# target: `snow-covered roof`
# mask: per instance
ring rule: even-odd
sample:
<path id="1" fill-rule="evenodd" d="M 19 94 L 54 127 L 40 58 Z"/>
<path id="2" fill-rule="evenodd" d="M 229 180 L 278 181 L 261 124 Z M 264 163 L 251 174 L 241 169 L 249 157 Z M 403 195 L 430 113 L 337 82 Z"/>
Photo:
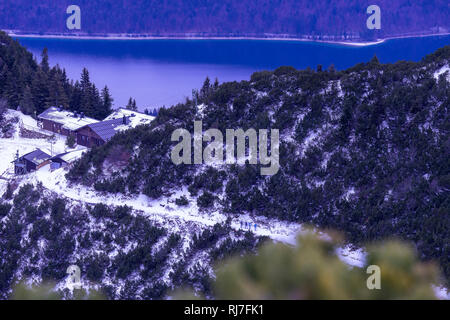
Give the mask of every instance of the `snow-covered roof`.
<path id="1" fill-rule="evenodd" d="M 36 149 L 36 150 L 25 155 L 20 158 L 21 159 L 25 159 L 35 164 L 35 165 L 39 165 L 44 162 L 50 158 L 50 155 L 49 155 L 41 150 L 40 149 Z"/>
<path id="2" fill-rule="evenodd" d="M 65 162 L 67 163 L 71 163 L 80 158 L 87 150 L 85 149 L 81 150 L 78 150 L 61 154 L 58 155 L 52 158 L 51 160 L 60 159 Z"/>
<path id="3" fill-rule="evenodd" d="M 129 124 L 127 130 L 131 127 L 133 128 L 139 125 L 141 125 L 150 124 L 155 118 L 155 117 L 142 113 L 122 108 L 121 108 L 115 111 L 114 112 L 106 118 L 104 120 L 122 119 L 124 116 L 128 118 L 129 118 Z"/>
<path id="4" fill-rule="evenodd" d="M 39 119 L 43 119 L 51 121 L 62 124 L 63 128 L 74 131 L 84 126 L 99 122 L 97 120 L 79 115 L 77 115 L 74 113 L 60 108 L 54 107 L 50 107 L 38 116 Z"/>
<path id="5" fill-rule="evenodd" d="M 125 124 L 124 122 L 124 118 L 118 118 L 120 119 L 115 119 L 107 120 L 87 125 L 90 128 L 100 137 L 106 142 L 110 140 L 117 132 L 119 130 L 116 128 L 124 126 L 129 128 L 130 127 L 129 122 L 129 118 L 125 118 Z"/>

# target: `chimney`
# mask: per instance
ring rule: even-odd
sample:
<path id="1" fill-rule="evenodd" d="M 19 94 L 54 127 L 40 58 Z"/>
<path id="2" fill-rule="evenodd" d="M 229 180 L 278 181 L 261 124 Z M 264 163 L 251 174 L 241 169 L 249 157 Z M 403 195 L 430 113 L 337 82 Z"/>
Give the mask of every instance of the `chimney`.
<path id="1" fill-rule="evenodd" d="M 127 125 L 127 121 L 128 123 L 127 118 L 125 115 L 124 116 L 123 114 L 123 119 L 122 123 L 125 125 Z"/>

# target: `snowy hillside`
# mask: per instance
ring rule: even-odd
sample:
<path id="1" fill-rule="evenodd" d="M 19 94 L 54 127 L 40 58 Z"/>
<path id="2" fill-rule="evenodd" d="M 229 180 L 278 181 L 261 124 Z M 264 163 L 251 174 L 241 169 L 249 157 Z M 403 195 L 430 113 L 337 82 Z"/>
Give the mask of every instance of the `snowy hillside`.
<path id="1" fill-rule="evenodd" d="M 83 271 L 90 273 L 93 265 L 83 260 L 83 256 L 106 256 L 113 261 L 139 247 L 139 242 L 126 241 L 116 245 L 114 249 L 105 247 L 100 242 L 99 247 L 92 246 L 84 250 L 81 242 L 86 240 L 78 236 L 82 230 L 92 237 L 101 230 L 105 234 L 114 233 L 108 221 L 102 222 L 86 216 L 86 211 L 92 212 L 90 208 L 120 208 L 126 204 L 125 215 L 130 217 L 132 224 L 145 219 L 145 224 L 161 232 L 162 237 L 152 245 L 152 251 L 164 250 L 164 264 L 160 266 L 158 276 L 153 275 L 151 282 L 134 289 L 133 293 L 124 292 L 124 286 L 131 285 L 129 280 L 111 276 L 104 276 L 95 283 L 84 278 L 86 287 L 107 290 L 110 297 L 135 298 L 158 298 L 143 290 L 149 290 L 153 287 L 168 288 L 175 286 L 174 281 L 182 281 L 169 274 L 176 271 L 196 277 L 197 268 L 201 268 L 201 277 L 213 277 L 210 255 L 221 257 L 221 251 L 238 246 L 237 253 L 241 250 L 253 250 L 259 236 L 268 236 L 276 240 L 294 244 L 296 234 L 300 229 L 300 225 L 243 216 L 238 219 L 227 220 L 228 216 L 217 212 L 200 212 L 196 204 L 180 207 L 175 204 L 175 199 L 185 195 L 190 198 L 187 190 L 182 190 L 169 197 L 155 201 L 144 195 L 137 196 L 111 195 L 99 192 L 91 188 L 68 183 L 65 177 L 68 168 L 51 169 L 49 164 L 32 173 L 22 176 L 15 176 L 12 163 L 18 150 L 21 156 L 38 148 L 52 155 L 59 154 L 69 151 L 79 157 L 87 150 L 82 146 L 70 151 L 66 145 L 66 138 L 41 129 L 34 119 L 19 112 L 8 109 L 5 119 L 9 123 L 13 123 L 12 138 L 0 138 L 0 152 L 6 160 L 1 162 L 0 194 L 6 194 L 8 184 L 14 189 L 12 197 L 14 201 L 6 201 L 2 205 L 10 203 L 13 207 L 10 214 L 0 219 L 4 224 L 1 232 L 4 240 L 8 239 L 9 230 L 14 221 L 24 230 L 20 234 L 21 251 L 18 268 L 14 273 L 19 279 L 25 279 L 29 283 L 38 283 L 45 278 L 45 261 L 61 263 L 63 267 L 71 263 L 79 263 L 84 266 Z M 71 238 L 76 239 L 66 261 L 54 261 L 55 257 L 49 258 L 48 252 L 54 244 L 52 237 L 46 238 L 44 230 L 42 235 L 36 235 L 35 227 L 42 221 L 51 225 L 55 223 L 53 212 L 42 216 L 42 220 L 29 217 L 28 208 L 40 208 L 48 203 L 64 203 L 62 211 L 67 217 L 63 219 L 64 230 L 59 240 L 63 244 Z M 66 289 L 67 276 L 63 269 L 49 271 L 53 278 L 61 278 L 57 287 L 61 290 Z M 197 243 L 208 242 L 210 237 L 214 238 L 211 248 L 206 247 L 199 251 L 193 248 Z M 8 265 L 6 256 L 14 257 L 14 252 L 2 252 L 4 266 Z M 71 226 L 69 217 L 81 222 L 79 226 Z M 3 287 L 0 292 L 2 296 L 9 294 L 10 288 Z M 24 202 L 17 201 L 22 196 L 31 198 Z M 66 297 L 70 297 L 70 292 L 65 291 Z M 35 252 L 30 257 L 26 252 Z M 18 210 L 16 218 L 13 210 Z M 202 234 L 207 239 L 202 241 Z M 207 288 L 200 288 L 204 293 Z M 24 208 L 27 214 L 23 215 Z M 171 243 L 169 248 L 167 242 Z"/>
<path id="2" fill-rule="evenodd" d="M 311 224 L 320 228 L 330 228 L 344 232 L 349 242 L 361 246 L 368 242 L 394 237 L 413 243 L 423 260 L 437 260 L 446 278 L 450 277 L 450 257 L 446 252 L 450 231 L 450 222 L 448 198 L 450 187 L 448 157 L 450 84 L 449 79 L 450 47 L 444 47 L 417 63 L 405 62 L 383 65 L 376 58 L 343 71 L 329 70 L 298 70 L 284 66 L 272 72 L 266 71 L 254 73 L 249 81 L 235 82 L 213 85 L 207 81 L 191 100 L 168 109 L 162 109 L 150 126 L 128 131 L 115 137 L 106 145 L 87 153 L 72 167 L 67 176 L 72 183 L 110 194 L 120 193 L 132 197 L 145 195 L 154 201 L 161 201 L 183 190 L 190 206 L 197 205 L 200 211 L 225 213 L 237 220 L 248 217 L 298 224 Z M 175 129 L 184 128 L 191 134 L 194 130 L 194 121 L 201 121 L 203 133 L 212 128 L 224 133 L 229 129 L 278 129 L 280 133 L 279 171 L 274 176 L 261 176 L 262 165 L 245 165 L 220 163 L 212 165 L 175 165 L 171 159 L 171 152 L 176 144 L 170 139 Z M 209 143 L 203 141 L 203 151 Z"/>
<path id="3" fill-rule="evenodd" d="M 25 253 L 19 260 L 19 267 L 14 273 L 17 277 L 26 279 L 28 283 L 38 283 L 49 275 L 61 279 L 57 286 L 69 298 L 71 293 L 67 289 L 67 275 L 55 265 L 55 270 L 46 270 L 45 261 L 56 263 L 50 252 L 54 242 L 68 243 L 67 261 L 58 260 L 57 264 L 78 263 L 84 266 L 83 271 L 90 275 L 84 281 L 86 288 L 106 290 L 112 298 L 158 298 L 165 290 L 176 287 L 186 281 L 202 292 L 208 292 L 208 287 L 201 287 L 206 282 L 195 277 L 214 277 L 212 266 L 213 257 L 221 256 L 220 251 L 231 245 L 245 251 L 254 249 L 259 237 L 266 237 L 292 245 L 296 243 L 295 236 L 303 230 L 300 224 L 266 217 L 247 214 L 236 216 L 226 214 L 218 208 L 205 211 L 199 208 L 194 197 L 186 187 L 158 199 L 153 199 L 143 194 L 137 195 L 112 194 L 98 191 L 91 187 L 71 183 L 65 178 L 69 168 L 50 169 L 50 163 L 37 171 L 24 176 L 13 176 L 13 162 L 18 149 L 20 155 L 39 148 L 53 155 L 72 151 L 74 161 L 88 150 L 80 146 L 70 151 L 66 145 L 66 138 L 41 129 L 34 119 L 17 111 L 9 110 L 5 117 L 8 122 L 14 124 L 12 138 L 0 138 L 0 152 L 7 161 L 1 161 L 0 195 L 6 192 L 8 183 L 14 186 L 14 202 L 8 201 L 13 207 L 12 215 L 2 221 L 11 225 L 16 218 L 22 229 L 20 243 L 25 252 L 34 252 L 31 256 Z M 151 242 L 151 252 L 165 255 L 158 270 L 151 275 L 136 274 L 136 270 L 132 272 L 108 269 L 101 276 L 97 275 L 100 261 L 113 265 L 118 264 L 140 250 L 139 237 L 131 241 L 118 240 L 113 229 L 130 224 L 130 228 L 143 218 L 147 226 L 160 233 L 158 239 Z M 363 267 L 365 251 L 347 246 L 335 252 L 350 266 Z M 55 209 L 67 216 L 54 228 L 64 230 L 61 238 L 36 234 L 35 228 L 41 220 L 52 225 L 59 219 L 55 216 Z M 28 202 L 23 202 L 27 212 L 26 217 L 19 213 L 23 208 L 19 198 L 29 199 L 39 211 L 50 202 L 51 210 L 36 221 L 30 220 L 32 209 Z M 103 233 L 102 239 L 90 245 L 83 244 L 85 237 L 99 237 L 99 232 Z M 183 196 L 189 201 L 186 206 L 178 206 L 175 201 Z M 199 239 L 214 239 L 209 247 L 199 245 Z M 445 289 L 435 289 L 440 298 L 446 298 Z M 121 220 L 108 210 L 123 211 Z M 184 281 L 179 279 L 181 271 L 187 269 Z M 104 238 L 110 234 L 114 245 Z M 8 294 L 9 288 L 3 288 L 2 294 Z M 20 210 L 15 218 L 14 208 Z M 101 211 L 110 212 L 102 217 Z M 73 221 L 78 221 L 77 226 L 72 226 Z M 128 222 L 122 221 L 127 216 Z"/>
<path id="4" fill-rule="evenodd" d="M 13 163 L 18 149 L 21 155 L 39 148 L 53 155 L 69 151 L 65 143 L 65 137 L 57 135 L 50 139 L 51 133 L 42 130 L 34 119 L 17 111 L 9 110 L 5 118 L 14 125 L 13 137 L 0 139 L 0 151 L 8 161 L 1 161 L 3 174 L 0 180 L 0 194 L 6 194 L 8 184 L 12 185 L 15 191 L 13 192 L 14 202 L 8 201 L 18 212 L 17 223 L 21 223 L 22 230 L 20 243 L 25 252 L 34 252 L 34 258 L 25 254 L 21 256 L 18 270 L 14 272 L 17 277 L 25 279 L 29 284 L 38 283 L 43 280 L 44 261 L 48 261 L 47 252 L 52 245 L 52 240 L 43 235 L 36 235 L 34 231 L 40 220 L 34 221 L 20 213 L 26 207 L 27 213 L 31 205 L 42 206 L 47 202 L 64 203 L 62 212 L 83 224 L 70 227 L 70 220 L 65 222 L 62 243 L 68 240 L 67 235 L 74 235 L 73 251 L 67 257 L 68 261 L 61 261 L 57 263 L 81 263 L 87 265 L 82 256 L 107 255 L 109 259 L 114 260 L 121 254 L 125 255 L 139 247 L 137 242 L 125 242 L 116 245 L 115 249 L 92 246 L 85 251 L 82 247 L 82 237 L 75 235 L 81 233 L 79 229 L 94 233 L 102 230 L 108 234 L 110 222 L 87 218 L 85 211 L 99 210 L 105 205 L 112 209 L 125 205 L 129 208 L 124 210 L 134 219 L 139 220 L 145 218 L 148 223 L 167 235 L 155 242 L 152 252 L 164 247 L 164 243 L 170 240 L 169 234 L 177 238 L 177 246 L 167 257 L 158 278 L 152 281 L 164 287 L 170 287 L 176 285 L 171 274 L 183 260 L 194 269 L 190 271 L 195 278 L 195 268 L 205 268 L 207 275 L 213 277 L 212 265 L 207 262 L 212 259 L 209 255 L 219 255 L 223 245 L 232 246 L 241 241 L 251 250 L 259 237 L 266 237 L 292 245 L 296 244 L 296 235 L 303 230 L 299 224 L 283 222 L 268 218 L 245 215 L 234 217 L 221 213 L 217 210 L 207 212 L 200 210 L 186 188 L 177 192 L 170 196 L 155 200 L 143 195 L 136 196 L 114 195 L 99 192 L 92 188 L 69 183 L 66 179 L 67 168 L 51 169 L 49 164 L 37 171 L 24 176 L 13 176 Z M 98 283 L 85 279 L 87 288 L 112 290 L 111 297 L 125 297 L 124 287 L 130 283 L 125 280 L 115 279 L 111 276 L 103 276 Z M 336 252 L 345 262 L 352 266 L 363 266 L 364 257 L 363 251 L 346 248 Z M 193 237 L 200 236 L 210 230 L 214 230 L 208 237 L 217 237 L 212 248 L 195 253 L 190 252 L 195 244 Z M 67 291 L 67 275 L 59 270 L 61 279 L 57 286 L 70 298 L 70 291 Z M 145 297 L 143 291 L 149 288 L 145 285 L 135 289 L 135 294 L 128 297 L 134 298 Z M 12 216 L 4 217 L 1 222 L 7 223 L 2 232 L 6 237 L 8 225 L 14 221 L 14 212 Z M 177 206 L 174 201 L 183 196 L 190 200 L 187 206 Z M 52 224 L 55 218 L 52 212 L 42 217 L 42 221 Z M 83 147 L 77 147 L 73 153 L 79 157 L 87 150 Z M 9 288 L 3 288 L 2 294 L 8 294 Z M 23 197 L 27 198 L 29 202 L 17 201 Z M 93 267 L 88 264 L 88 269 Z"/>
<path id="5" fill-rule="evenodd" d="M 380 64 L 377 59 L 342 72 L 333 70 L 299 71 L 285 66 L 272 72 L 256 72 L 249 81 L 213 85 L 206 83 L 194 99 L 168 109 L 161 109 L 156 118 L 135 118 L 133 125 L 144 124 L 118 133 L 106 144 L 92 149 L 77 146 L 69 149 L 66 137 L 43 130 L 33 118 L 9 109 L 3 118 L 0 140 L 0 196 L 0 248 L 1 266 L 0 297 L 7 298 L 18 278 L 35 284 L 52 278 L 67 299 L 72 294 L 67 288 L 67 267 L 74 264 L 80 266 L 84 283 L 90 288 L 99 289 L 112 299 L 150 299 L 165 298 L 175 289 L 190 286 L 209 297 L 211 293 L 210 279 L 214 277 L 214 264 L 230 256 L 253 252 L 267 239 L 294 245 L 296 236 L 304 231 L 306 225 L 341 231 L 348 241 L 335 253 L 351 267 L 365 267 L 364 245 L 368 242 L 394 237 L 413 243 L 423 261 L 438 261 L 447 281 L 450 274 L 449 257 L 446 253 L 450 229 L 449 211 L 450 171 L 448 160 L 450 84 L 449 80 L 450 46 L 416 63 Z M 194 120 L 202 121 L 204 129 L 252 128 L 280 130 L 280 171 L 272 176 L 260 176 L 261 165 L 175 165 L 171 160 L 172 132 L 179 127 L 192 132 Z M 14 174 L 26 155 L 38 149 L 49 157 L 36 164 L 36 170 L 24 175 Z M 56 155 L 68 165 L 55 166 Z M 437 295 L 445 298 L 445 289 L 436 288 Z"/>

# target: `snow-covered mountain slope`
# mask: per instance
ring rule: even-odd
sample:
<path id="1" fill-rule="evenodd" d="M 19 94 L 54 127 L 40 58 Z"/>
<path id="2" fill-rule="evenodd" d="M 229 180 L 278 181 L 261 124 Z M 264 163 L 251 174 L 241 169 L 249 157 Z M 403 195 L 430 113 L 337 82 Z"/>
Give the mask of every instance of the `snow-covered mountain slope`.
<path id="1" fill-rule="evenodd" d="M 361 246 L 370 241 L 396 237 L 413 243 L 423 260 L 437 260 L 448 280 L 450 273 L 450 256 L 446 251 L 450 237 L 449 194 L 450 190 L 449 141 L 449 115 L 450 85 L 447 68 L 450 64 L 450 47 L 446 46 L 418 62 L 400 62 L 393 64 L 380 64 L 377 58 L 344 71 L 328 70 L 298 70 L 288 67 L 253 74 L 251 80 L 213 85 L 207 81 L 193 99 L 168 109 L 162 109 L 150 126 L 138 128 L 116 136 L 107 145 L 87 153 L 67 174 L 70 182 L 113 194 L 118 192 L 132 196 L 145 195 L 157 201 L 169 197 L 180 190 L 188 190 L 191 201 L 204 209 L 240 216 L 256 216 L 299 224 L 311 224 L 320 228 L 330 228 L 342 231 L 350 242 Z M 227 164 L 175 165 L 171 159 L 171 152 L 177 143 L 170 140 L 174 130 L 182 128 L 193 134 L 195 120 L 202 121 L 203 132 L 214 127 L 225 135 L 227 129 L 278 129 L 280 133 L 279 171 L 274 176 L 261 176 L 261 165 L 231 165 Z M 209 143 L 203 142 L 203 151 Z"/>
<path id="2" fill-rule="evenodd" d="M 110 194 L 97 191 L 93 188 L 71 183 L 66 180 L 67 168 L 62 168 L 52 171 L 49 164 L 39 170 L 22 177 L 13 176 L 13 162 L 18 150 L 20 155 L 33 151 L 37 148 L 54 155 L 63 153 L 68 151 L 79 150 L 78 157 L 82 156 L 82 151 L 87 151 L 86 147 L 78 146 L 74 149 L 67 149 L 65 136 L 55 135 L 40 129 L 36 121 L 32 118 L 14 110 L 9 110 L 7 117 L 10 119 L 15 117 L 19 119 L 16 124 L 14 139 L 0 139 L 0 151 L 6 160 L 1 162 L 0 171 L 4 173 L 5 177 L 19 181 L 21 185 L 28 183 L 35 185 L 39 183 L 46 189 L 62 197 L 72 200 L 94 205 L 101 203 L 112 206 L 120 206 L 125 204 L 132 208 L 156 219 L 168 219 L 172 217 L 182 221 L 198 223 L 205 226 L 212 226 L 226 221 L 227 216 L 217 211 L 201 212 L 186 189 L 175 192 L 172 196 L 154 200 L 145 195 L 136 195 Z M 246 222 L 248 226 L 247 229 L 251 229 L 257 236 L 268 236 L 275 240 L 295 244 L 295 236 L 301 229 L 300 224 L 282 222 L 262 217 L 252 217 L 244 215 L 231 221 L 231 225 L 236 229 L 243 229 Z M 19 136 L 24 124 L 29 128 L 54 137 L 54 139 L 30 139 Z M 190 204 L 184 207 L 180 207 L 175 204 L 175 199 L 185 196 L 190 200 Z M 4 192 L 6 189 L 7 179 L 1 182 Z"/>
<path id="3" fill-rule="evenodd" d="M 170 289 L 191 285 L 208 295 L 208 278 L 214 276 L 212 267 L 216 260 L 234 254 L 255 251 L 265 236 L 294 246 L 296 236 L 306 224 L 343 231 L 350 243 L 361 247 L 367 242 L 395 236 L 413 243 L 422 260 L 437 260 L 448 279 L 450 268 L 447 245 L 450 234 L 449 199 L 449 114 L 450 88 L 447 69 L 450 59 L 450 47 L 446 47 L 418 63 L 381 64 L 375 59 L 345 71 L 299 71 L 286 67 L 254 74 L 250 81 L 217 85 L 205 84 L 194 100 L 161 111 L 151 124 L 120 133 L 104 146 L 90 150 L 78 148 L 80 158 L 66 168 L 51 170 L 48 164 L 36 172 L 21 177 L 13 176 L 11 162 L 19 149 L 20 156 L 38 147 L 50 154 L 66 152 L 65 137 L 50 138 L 32 119 L 10 110 L 6 117 L 10 126 L 0 140 L 0 151 L 3 156 L 0 190 L 8 199 L 0 204 L 2 227 L 1 246 L 5 281 L 1 281 L 0 294 L 7 296 L 14 278 L 40 281 L 47 278 L 57 279 L 59 287 L 65 286 L 67 264 L 79 264 L 91 288 L 100 287 L 112 298 L 162 298 Z M 216 128 L 224 132 L 229 128 L 280 129 L 280 171 L 274 176 L 261 176 L 259 165 L 173 165 L 170 152 L 174 145 L 170 138 L 175 129 L 185 128 L 192 133 L 194 120 L 202 120 L 204 129 Z M 364 251 L 347 245 L 336 252 L 349 266 L 364 266 Z"/>
<path id="4" fill-rule="evenodd" d="M 28 216 L 31 207 L 24 203 L 26 216 L 18 212 L 17 222 L 22 228 L 20 244 L 24 253 L 19 260 L 19 267 L 14 273 L 18 279 L 26 279 L 27 283 L 40 283 L 46 276 L 55 276 L 60 279 L 56 287 L 63 292 L 67 298 L 72 294 L 67 283 L 69 277 L 54 265 L 52 270 L 47 270 L 44 263 L 59 264 L 81 264 L 83 272 L 89 274 L 82 279 L 85 288 L 107 291 L 110 298 L 160 298 L 169 289 L 185 283 L 192 285 L 204 293 L 209 289 L 201 286 L 204 282 L 194 279 L 200 275 L 214 278 L 212 267 L 213 256 L 220 255 L 220 250 L 226 250 L 221 246 L 245 242 L 244 250 L 252 250 L 258 242 L 258 237 L 265 237 L 292 245 L 296 245 L 296 235 L 302 231 L 302 225 L 248 214 L 234 216 L 215 210 L 203 210 L 198 207 L 193 196 L 184 187 L 170 195 L 156 200 L 144 195 L 128 195 L 100 192 L 91 187 L 71 183 L 66 180 L 67 168 L 52 170 L 48 164 L 36 172 L 20 177 L 11 175 L 13 165 L 9 162 L 2 162 L 2 169 L 7 179 L 0 180 L 0 194 L 5 193 L 8 182 L 15 185 L 15 195 L 26 194 L 25 198 L 33 198 L 32 188 L 25 192 L 21 188 L 35 187 L 39 194 L 38 199 L 28 203 L 43 206 L 48 200 L 53 208 L 57 202 L 62 200 L 63 212 L 71 218 L 63 222 L 62 238 L 54 240 L 63 243 L 69 243 L 68 236 L 76 240 L 67 246 L 69 247 L 65 262 L 50 253 L 54 245 L 51 236 L 45 235 L 45 231 L 36 228 L 40 221 L 54 225 L 53 220 L 59 220 L 54 215 L 54 208 L 44 215 L 41 220 Z M 161 237 L 151 245 L 151 252 L 165 254 L 164 262 L 157 274 L 146 278 L 137 271 L 144 272 L 145 265 L 125 276 L 120 276 L 124 271 L 111 271 L 107 267 L 104 272 L 98 271 L 100 260 L 112 266 L 132 260 L 131 253 L 140 250 L 139 238 L 129 241 L 117 241 L 111 248 L 105 240 L 89 245 L 83 245 L 84 237 L 98 237 L 99 232 L 117 239 L 114 234 L 121 223 L 127 229 L 127 224 L 119 220 L 112 222 L 104 217 L 98 218 L 94 212 L 99 211 L 104 205 L 113 210 L 125 204 L 129 209 L 125 215 L 129 215 L 131 220 L 144 218 L 150 226 L 161 233 Z M 37 148 L 55 153 L 67 152 L 64 137 L 53 138 L 54 144 L 48 151 L 45 147 L 50 142 L 44 135 L 50 133 L 40 130 L 35 120 L 18 112 L 10 110 L 6 117 L 15 125 L 13 138 L 0 138 L 0 149 L 5 159 L 14 159 L 17 150 L 27 152 Z M 364 267 L 365 252 L 361 249 L 347 246 L 337 250 L 338 256 L 350 266 Z M 217 237 L 210 248 L 195 249 L 197 234 L 201 238 L 205 232 L 209 233 L 204 238 Z M 179 206 L 174 202 L 183 196 L 190 202 L 185 206 Z M 179 279 L 181 261 L 183 269 L 187 270 L 185 282 Z M 27 138 L 31 130 L 43 135 L 39 138 Z M 435 289 L 440 298 L 445 298 L 445 289 Z M 11 225 L 15 214 L 2 219 L 10 219 Z M 8 294 L 10 289 L 3 288 L 3 294 Z M 79 147 L 79 157 L 85 150 Z M 20 204 L 14 199 L 13 205 Z M 70 225 L 75 221 L 79 222 L 75 225 Z"/>
<path id="5" fill-rule="evenodd" d="M 3 241 L 7 240 L 12 225 L 23 230 L 16 235 L 20 246 L 17 264 L 12 274 L 18 279 L 24 279 L 29 283 L 39 283 L 47 277 L 60 280 L 56 288 L 65 292 L 65 297 L 70 297 L 71 292 L 66 290 L 68 277 L 62 269 L 71 264 L 79 264 L 87 276 L 83 277 L 84 288 L 105 290 L 110 298 L 162 298 L 167 290 L 183 285 L 192 285 L 207 294 L 207 288 L 202 288 L 197 281 L 188 277 L 213 277 L 212 258 L 218 259 L 230 249 L 234 252 L 253 250 L 260 236 L 267 236 L 277 241 L 295 244 L 295 236 L 302 226 L 261 218 L 257 219 L 247 216 L 227 220 L 228 216 L 217 212 L 201 212 L 195 203 L 180 207 L 174 204 L 176 198 L 185 195 L 190 198 L 187 190 L 182 190 L 169 197 L 155 201 L 144 195 L 137 196 L 113 195 L 99 192 L 91 188 L 67 183 L 67 168 L 51 169 L 49 163 L 37 171 L 23 176 L 14 176 L 12 163 L 18 149 L 21 156 L 38 148 L 52 155 L 68 151 L 64 137 L 57 135 L 50 139 L 51 133 L 41 130 L 35 120 L 16 111 L 8 110 L 5 119 L 13 125 L 11 138 L 0 138 L 0 151 L 5 161 L 1 161 L 0 195 L 6 193 L 8 184 L 15 190 L 11 196 L 15 198 L 1 204 L 13 206 L 12 213 L 1 218 Z M 98 268 L 98 261 L 110 260 L 111 265 L 129 262 L 124 257 L 134 250 L 139 250 L 139 237 L 132 241 L 121 241 L 112 248 L 100 239 L 99 244 L 83 245 L 84 238 L 79 236 L 84 232 L 84 237 L 98 237 L 98 231 L 116 240 L 115 230 L 108 221 L 90 218 L 86 213 L 94 208 L 118 208 L 124 205 L 128 206 L 126 210 L 131 220 L 130 224 L 140 221 L 160 232 L 162 236 L 150 246 L 152 251 L 161 255 L 160 270 L 142 278 L 142 285 L 137 285 L 133 279 L 140 276 L 118 276 L 105 270 L 99 278 L 92 269 Z M 52 211 L 38 218 L 28 211 L 39 210 L 49 203 L 58 203 L 64 207 L 61 212 L 69 217 L 58 225 Z M 63 245 L 70 242 L 69 238 L 76 240 L 69 244 L 65 262 L 60 256 L 49 253 L 58 242 Z M 2 242 L 2 265 L 7 270 L 9 266 L 7 256 L 15 257 L 14 250 Z M 6 298 L 10 292 L 11 287 L 2 283 L 0 294 Z M 52 231 L 61 227 L 61 234 L 48 236 L 45 230 Z M 85 150 L 81 146 L 77 153 L 80 157 Z M 120 229 L 127 228 L 127 223 L 121 221 Z M 40 229 L 41 223 L 48 224 L 48 229 Z M 28 201 L 18 202 L 22 194 Z M 133 291 L 126 291 L 127 286 L 133 286 Z M 73 221 L 79 221 L 78 225 L 72 225 Z M 200 244 L 201 250 L 194 248 Z M 50 263 L 51 267 L 44 265 Z"/>

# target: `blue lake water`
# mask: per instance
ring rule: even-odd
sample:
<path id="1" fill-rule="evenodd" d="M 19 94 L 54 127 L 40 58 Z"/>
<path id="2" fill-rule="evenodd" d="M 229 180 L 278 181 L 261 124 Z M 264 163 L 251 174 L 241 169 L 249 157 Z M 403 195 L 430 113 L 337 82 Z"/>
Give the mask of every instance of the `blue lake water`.
<path id="1" fill-rule="evenodd" d="M 308 67 L 315 68 L 319 64 L 326 68 L 333 63 L 337 69 L 345 69 L 358 63 L 368 61 L 376 54 L 382 63 L 389 63 L 401 60 L 419 61 L 424 56 L 433 52 L 439 48 L 450 44 L 450 36 L 431 37 L 390 40 L 380 44 L 366 47 L 354 47 L 341 45 L 309 42 L 249 40 L 94 40 L 31 38 L 19 38 L 20 43 L 27 47 L 40 61 L 40 54 L 45 46 L 49 49 L 50 63 L 57 64 L 66 69 L 68 76 L 75 80 L 79 79 L 83 67 L 87 67 L 90 72 L 91 79 L 100 89 L 107 84 L 115 100 L 115 107 L 125 106 L 130 96 L 136 99 L 140 108 L 157 108 L 164 105 L 168 106 L 181 102 L 192 93 L 192 89 L 200 87 L 207 75 L 213 80 L 217 77 L 220 82 L 247 80 L 254 71 L 273 70 L 280 66 L 287 65 L 300 69 Z"/>

